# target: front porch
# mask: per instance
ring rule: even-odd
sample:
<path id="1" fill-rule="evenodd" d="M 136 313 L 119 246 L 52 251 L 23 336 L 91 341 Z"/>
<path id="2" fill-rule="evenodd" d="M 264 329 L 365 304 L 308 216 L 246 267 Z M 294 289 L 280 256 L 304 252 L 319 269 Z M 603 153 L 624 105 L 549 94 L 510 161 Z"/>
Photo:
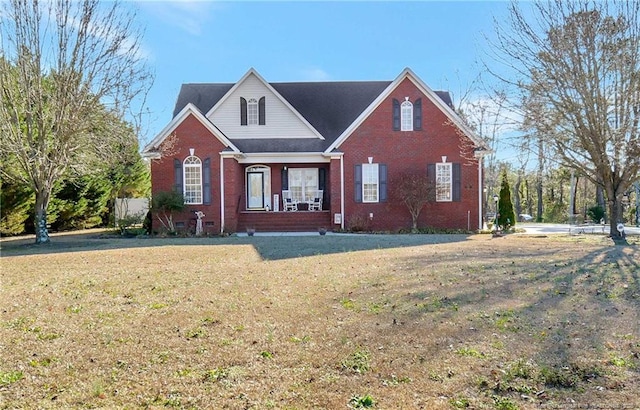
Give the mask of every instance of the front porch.
<path id="1" fill-rule="evenodd" d="M 330 211 L 325 210 L 321 211 L 297 211 L 293 212 L 253 211 L 241 211 L 238 216 L 238 221 L 237 232 L 245 232 L 247 228 L 253 228 L 258 232 L 314 232 L 321 228 L 325 228 L 329 231 L 333 229 Z"/>

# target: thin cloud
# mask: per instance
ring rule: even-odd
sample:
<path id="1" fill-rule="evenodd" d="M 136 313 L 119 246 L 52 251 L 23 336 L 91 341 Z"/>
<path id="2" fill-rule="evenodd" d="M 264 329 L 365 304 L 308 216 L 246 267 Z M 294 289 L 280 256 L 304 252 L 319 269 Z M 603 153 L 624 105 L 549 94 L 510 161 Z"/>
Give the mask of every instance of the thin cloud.
<path id="1" fill-rule="evenodd" d="M 168 25 L 179 29 L 193 36 L 198 36 L 202 34 L 204 27 L 212 17 L 213 10 L 223 6 L 215 2 L 198 1 L 182 0 L 180 1 L 142 1 L 138 4 L 148 13 L 159 19 Z"/>
<path id="2" fill-rule="evenodd" d="M 313 68 L 309 68 L 301 70 L 301 76 L 304 81 L 326 81 L 331 80 L 331 76 L 327 72 L 320 68 L 316 67 L 311 67 Z"/>

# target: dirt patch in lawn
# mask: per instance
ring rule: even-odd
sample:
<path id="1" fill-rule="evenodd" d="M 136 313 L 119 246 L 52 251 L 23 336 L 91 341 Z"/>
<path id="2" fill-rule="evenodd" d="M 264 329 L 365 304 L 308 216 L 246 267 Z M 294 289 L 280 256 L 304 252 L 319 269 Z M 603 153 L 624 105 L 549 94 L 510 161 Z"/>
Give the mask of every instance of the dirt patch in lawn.
<path id="1" fill-rule="evenodd" d="M 384 409 L 480 408 L 493 409 L 575 408 L 639 408 L 640 381 L 640 245 L 616 246 L 602 237 L 574 236 L 535 238 L 450 235 L 403 235 L 154 239 L 113 239 L 95 234 L 75 241 L 70 237 L 42 247 L 14 241 L 2 242 L 0 297 L 0 408 L 257 408 L 322 408 L 373 407 Z"/>

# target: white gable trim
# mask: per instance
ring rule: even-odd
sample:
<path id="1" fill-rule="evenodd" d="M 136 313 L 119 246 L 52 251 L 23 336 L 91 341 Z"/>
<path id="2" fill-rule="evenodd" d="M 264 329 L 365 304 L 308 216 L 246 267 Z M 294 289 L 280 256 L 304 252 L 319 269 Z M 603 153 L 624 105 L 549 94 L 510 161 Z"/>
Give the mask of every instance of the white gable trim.
<path id="1" fill-rule="evenodd" d="M 213 113 L 234 93 L 236 89 L 240 87 L 242 83 L 246 81 L 249 76 L 253 75 L 289 109 L 304 125 L 308 127 L 317 138 L 323 140 L 325 139 L 290 103 L 267 82 L 258 73 L 254 68 L 251 68 L 240 80 L 236 82 L 226 94 L 206 113 L 206 117 L 210 118 Z"/>
<path id="2" fill-rule="evenodd" d="M 198 109 L 193 103 L 188 103 L 171 121 L 142 151 L 141 155 L 144 157 L 156 157 L 157 155 L 154 151 L 159 147 L 166 138 L 172 134 L 175 130 L 189 115 L 193 115 L 198 120 L 222 143 L 226 146 L 232 149 L 234 153 L 240 153 L 237 147 L 232 144 L 230 140 L 225 137 Z"/>
<path id="3" fill-rule="evenodd" d="M 440 99 L 436 93 L 421 80 L 419 79 L 411 69 L 405 68 L 402 72 L 355 120 L 324 152 L 329 153 L 340 146 L 373 112 L 384 100 L 386 100 L 393 91 L 406 78 L 413 82 L 421 92 L 443 112 L 452 122 L 455 125 L 479 147 L 486 148 L 486 143 L 470 129 L 452 109 Z"/>

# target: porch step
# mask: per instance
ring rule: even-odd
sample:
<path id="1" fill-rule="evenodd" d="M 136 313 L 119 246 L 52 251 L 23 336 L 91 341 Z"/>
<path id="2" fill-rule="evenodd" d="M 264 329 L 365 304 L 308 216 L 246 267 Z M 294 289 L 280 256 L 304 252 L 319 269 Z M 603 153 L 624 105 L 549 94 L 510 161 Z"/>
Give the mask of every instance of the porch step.
<path id="1" fill-rule="evenodd" d="M 237 231 L 244 232 L 248 228 L 253 228 L 258 232 L 295 232 L 316 231 L 321 227 L 328 229 L 332 228 L 330 215 L 330 211 L 305 211 L 283 212 L 271 212 L 257 211 L 253 212 L 249 211 L 240 212 Z"/>

